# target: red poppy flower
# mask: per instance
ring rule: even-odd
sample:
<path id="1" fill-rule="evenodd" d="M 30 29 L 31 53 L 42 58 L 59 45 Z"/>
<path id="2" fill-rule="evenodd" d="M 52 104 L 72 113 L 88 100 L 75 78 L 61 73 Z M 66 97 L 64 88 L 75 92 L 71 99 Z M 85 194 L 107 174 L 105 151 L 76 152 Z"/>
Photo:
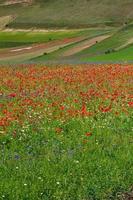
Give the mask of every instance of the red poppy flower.
<path id="1" fill-rule="evenodd" d="M 133 102 L 128 102 L 128 106 L 133 108 Z"/>
<path id="2" fill-rule="evenodd" d="M 92 136 L 92 133 L 88 132 L 85 134 L 87 137 Z"/>
<path id="3" fill-rule="evenodd" d="M 16 97 L 17 94 L 15 93 L 11 93 L 7 96 L 12 98 Z"/>
<path id="4" fill-rule="evenodd" d="M 55 129 L 56 133 L 59 134 L 62 132 L 62 128 L 58 127 L 56 128 Z"/>
<path id="5" fill-rule="evenodd" d="M 111 111 L 111 105 L 107 107 L 102 107 L 101 105 L 100 110 L 100 111 L 104 113 Z"/>
<path id="6" fill-rule="evenodd" d="M 60 106 L 60 110 L 62 110 L 62 112 L 65 108 L 65 106 Z"/>

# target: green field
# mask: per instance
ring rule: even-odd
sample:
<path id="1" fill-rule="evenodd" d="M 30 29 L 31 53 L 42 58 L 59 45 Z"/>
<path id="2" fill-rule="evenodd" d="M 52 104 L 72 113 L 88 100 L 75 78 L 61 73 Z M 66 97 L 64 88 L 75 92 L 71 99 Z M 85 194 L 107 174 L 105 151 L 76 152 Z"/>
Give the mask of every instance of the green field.
<path id="1" fill-rule="evenodd" d="M 43 43 L 52 41 L 57 40 L 62 40 L 68 38 L 74 38 L 82 36 L 83 38 L 81 41 L 66 45 L 64 47 L 60 47 L 50 53 L 46 53 L 44 48 L 44 53 L 39 53 L 35 52 L 30 55 L 26 54 L 21 56 L 21 55 L 13 59 L 8 59 L 8 63 L 19 62 L 23 62 L 21 61 L 28 62 L 50 62 L 63 60 L 65 61 L 70 60 L 76 60 L 77 62 L 96 61 L 100 61 L 98 62 L 105 61 L 105 62 L 112 61 L 123 61 L 121 62 L 128 61 L 132 61 L 133 59 L 132 51 L 133 29 L 133 25 L 131 24 L 124 27 L 118 29 L 112 28 L 105 28 L 103 29 L 99 28 L 95 28 L 76 30 L 61 30 L 45 32 L 37 32 L 18 31 L 20 32 L 15 31 L 11 32 L 3 31 L 0 32 L 0 46 L 1 50 L 5 48 L 21 46 L 25 46 L 37 43 Z M 70 51 L 73 47 L 76 48 L 86 41 L 90 39 L 105 34 L 105 35 L 109 33 L 110 37 L 86 49 L 72 55 L 73 56 L 64 57 L 65 52 Z M 5 59 L 4 63 L 7 62 Z"/>
<path id="2" fill-rule="evenodd" d="M 8 63 L 35 62 L 44 62 L 48 60 L 52 61 L 53 59 L 60 58 L 63 56 L 62 54 L 74 47 L 79 45 L 83 43 L 85 41 L 89 41 L 89 39 L 102 35 L 107 34 L 111 34 L 116 30 L 113 28 L 87 28 L 89 29 L 84 29 L 60 30 L 44 32 L 34 32 L 28 31 L 30 32 L 24 31 L 11 31 L 13 32 L 5 31 L 1 31 L 0 34 L 0 45 L 1 49 L 0 51 L 9 52 L 11 50 L 7 48 L 13 47 L 26 46 L 33 44 L 38 44 L 50 42 L 52 46 L 52 41 L 58 40 L 59 41 L 70 38 L 77 39 L 75 38 L 81 37 L 81 41 L 77 42 L 71 42 L 67 44 L 64 43 L 63 46 L 57 45 L 55 49 L 51 50 L 53 52 L 49 53 L 45 53 L 50 50 L 45 49 L 39 49 L 31 53 L 26 53 L 26 52 L 22 54 L 13 56 L 14 57 L 4 58 L 4 56 L 0 62 L 5 64 Z"/>
<path id="3" fill-rule="evenodd" d="M 72 38 L 82 36 L 86 36 L 89 31 L 87 30 L 68 30 L 46 32 L 33 32 L 29 30 L 28 32 L 24 32 L 20 31 L 21 32 L 13 31 L 12 32 L 6 31 L 1 31 L 0 34 L 0 48 L 6 48 L 20 46 L 27 45 L 35 43 L 42 43 L 51 41 L 64 39 L 67 38 Z"/>
<path id="4" fill-rule="evenodd" d="M 69 45 L 65 47 L 59 49 L 51 53 L 37 57 L 32 59 L 33 62 L 40 62 L 62 60 L 62 59 L 67 60 L 72 59 L 70 60 L 75 60 L 80 62 L 89 61 L 98 61 L 100 62 L 105 60 L 105 62 L 112 61 L 123 61 L 132 61 L 133 59 L 132 50 L 133 30 L 133 25 L 131 24 L 129 25 L 118 29 L 102 30 L 92 31 L 92 33 L 88 34 L 88 40 L 90 35 L 90 39 L 103 34 L 110 34 L 110 37 L 86 49 L 67 57 L 63 57 L 63 54 L 69 50 L 74 47 L 78 47 L 83 41 Z"/>
<path id="5" fill-rule="evenodd" d="M 128 62 L 132 61 L 133 63 L 133 45 L 130 46 L 125 48 L 117 52 L 114 52 L 107 55 L 108 54 L 105 54 L 97 56 L 91 57 L 87 59 L 84 59 L 84 61 L 97 62 L 114 62 L 112 61 L 117 62 Z"/>

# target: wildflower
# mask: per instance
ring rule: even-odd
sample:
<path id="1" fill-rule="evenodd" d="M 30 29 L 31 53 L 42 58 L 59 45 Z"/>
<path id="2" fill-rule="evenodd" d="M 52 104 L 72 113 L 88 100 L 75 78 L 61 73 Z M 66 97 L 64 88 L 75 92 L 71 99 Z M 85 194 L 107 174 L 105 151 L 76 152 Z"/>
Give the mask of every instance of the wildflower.
<path id="1" fill-rule="evenodd" d="M 84 104 L 83 103 L 81 111 L 82 115 L 86 115 L 87 111 L 86 105 Z"/>
<path id="2" fill-rule="evenodd" d="M 104 113 L 111 111 L 111 105 L 107 107 L 104 107 L 100 106 L 100 111 Z"/>
<path id="3" fill-rule="evenodd" d="M 118 110 L 117 112 L 116 110 L 115 115 L 118 116 L 119 114 Z"/>
<path id="4" fill-rule="evenodd" d="M 0 107 L 1 109 L 4 105 L 5 104 L 1 104 L 0 102 Z"/>
<path id="5" fill-rule="evenodd" d="M 78 103 L 78 99 L 74 99 L 74 102 L 77 103 Z"/>
<path id="6" fill-rule="evenodd" d="M 87 137 L 92 136 L 92 133 L 88 132 L 85 134 Z"/>
<path id="7" fill-rule="evenodd" d="M 128 102 L 128 106 L 132 108 L 133 108 L 133 102 Z"/>
<path id="8" fill-rule="evenodd" d="M 88 140 L 83 140 L 83 144 L 87 144 L 88 142 Z"/>
<path id="9" fill-rule="evenodd" d="M 79 164 L 79 161 L 77 160 L 73 161 L 77 164 Z"/>
<path id="10" fill-rule="evenodd" d="M 16 138 L 16 131 L 14 131 L 13 134 L 13 138 Z"/>
<path id="11" fill-rule="evenodd" d="M 56 128 L 55 129 L 56 133 L 59 134 L 62 132 L 62 128 L 58 127 Z"/>
<path id="12" fill-rule="evenodd" d="M 60 110 L 63 110 L 61 111 L 65 110 L 65 106 L 60 106 Z"/>
<path id="13" fill-rule="evenodd" d="M 97 139 L 96 141 L 96 145 L 100 144 L 99 143 Z"/>
<path id="14" fill-rule="evenodd" d="M 16 154 L 15 157 L 14 155 L 15 160 L 19 160 L 20 158 L 20 156 Z"/>
<path id="15" fill-rule="evenodd" d="M 83 103 L 81 110 L 82 117 L 83 116 L 91 116 L 92 114 L 92 113 L 87 111 L 87 106 L 84 104 Z"/>
<path id="16" fill-rule="evenodd" d="M 11 93 L 7 96 L 12 98 L 16 97 L 17 94 L 15 93 Z"/>

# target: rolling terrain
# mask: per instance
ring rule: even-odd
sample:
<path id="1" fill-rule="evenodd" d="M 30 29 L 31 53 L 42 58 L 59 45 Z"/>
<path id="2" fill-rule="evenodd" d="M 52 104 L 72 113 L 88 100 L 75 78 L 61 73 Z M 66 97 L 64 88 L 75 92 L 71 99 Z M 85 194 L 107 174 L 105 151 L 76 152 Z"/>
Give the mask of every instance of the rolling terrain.
<path id="1" fill-rule="evenodd" d="M 13 62 L 69 62 L 93 62 L 110 61 L 114 62 L 116 60 L 119 53 L 123 55 L 125 51 L 129 53 L 129 55 L 125 54 L 124 57 L 118 56 L 120 62 L 124 60 L 132 62 L 133 58 L 132 52 L 133 36 L 133 4 L 132 0 L 126 0 L 128 1 L 120 0 L 113 1 L 105 0 L 101 1 L 97 0 L 66 0 L 37 0 L 14 0 L 16 1 L 8 0 L 4 1 L 0 0 L 0 7 L 0 63 Z M 68 42 L 70 38 L 74 38 L 72 42 Z M 50 50 L 47 45 L 50 43 Z M 68 40 L 65 44 L 63 40 Z M 41 49 L 37 48 L 41 45 Z M 99 39 L 100 36 L 103 39 Z"/>
<path id="2" fill-rule="evenodd" d="M 68 61 L 77 62 L 75 61 L 82 62 L 100 62 L 105 60 L 105 62 L 112 62 L 117 61 L 119 62 L 128 61 L 132 62 L 133 60 L 132 46 L 133 42 L 133 25 L 131 24 L 124 27 L 123 27 L 119 29 L 107 32 L 100 36 L 104 39 L 100 40 L 99 41 L 99 37 L 94 37 L 94 36 L 87 41 L 75 43 L 71 45 L 66 46 L 60 49 L 50 53 L 46 55 L 43 55 L 33 59 L 33 61 L 40 62 L 50 62 L 51 60 L 60 62 L 60 60 L 64 60 L 64 62 Z M 125 50 L 127 52 L 124 54 Z"/>
<path id="3" fill-rule="evenodd" d="M 9 16 L 13 19 L 9 23 L 8 21 L 6 26 L 13 28 L 53 28 L 57 28 L 65 27 L 72 28 L 77 27 L 75 28 L 98 26 L 117 26 L 122 25 L 126 22 L 132 21 L 133 17 L 133 4 L 132 0 L 111 0 L 113 1 L 107 0 L 101 0 L 103 1 L 95 0 L 71 0 L 73 1 L 67 0 L 44 0 L 30 1 L 29 5 L 29 1 L 9 1 L 4 1 L 5 3 L 4 5 L 2 0 L 1 2 L 0 11 L 0 17 Z M 19 2 L 15 4 L 14 2 Z M 23 2 L 28 2 L 24 4 Z"/>
<path id="4" fill-rule="evenodd" d="M 0 47 L 1 45 L 0 54 L 0 62 L 23 62 L 37 57 L 41 57 L 42 55 L 46 56 L 57 51 L 62 51 L 65 47 L 68 48 L 69 46 L 75 48 L 75 44 L 80 46 L 79 51 L 85 48 L 85 47 L 87 43 L 89 44 L 91 38 L 100 36 L 100 34 L 102 38 L 105 37 L 104 34 L 109 34 L 112 29 L 108 29 L 104 28 L 106 29 L 99 29 L 69 30 L 56 31 L 42 32 L 12 32 L 8 32 L 4 31 L 0 33 L 0 42 L 1 40 Z M 42 60 L 45 61 L 45 59 Z"/>

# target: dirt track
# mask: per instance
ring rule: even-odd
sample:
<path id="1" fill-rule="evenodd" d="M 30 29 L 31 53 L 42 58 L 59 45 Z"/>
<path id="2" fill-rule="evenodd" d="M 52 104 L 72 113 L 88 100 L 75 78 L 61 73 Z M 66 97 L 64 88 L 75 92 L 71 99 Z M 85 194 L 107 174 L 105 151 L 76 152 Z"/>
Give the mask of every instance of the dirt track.
<path id="1" fill-rule="evenodd" d="M 31 53 L 37 53 L 41 54 L 45 52 L 48 53 L 54 51 L 59 48 L 75 42 L 81 41 L 85 38 L 81 37 L 76 37 L 78 38 L 68 38 L 61 40 L 56 41 L 52 41 L 45 43 L 39 44 L 35 44 L 28 46 L 18 47 L 5 49 L 1 49 L 0 52 L 0 60 L 4 60 L 3 59 L 15 57 L 23 55 L 27 55 Z"/>
<path id="2" fill-rule="evenodd" d="M 133 38 L 130 38 L 126 43 L 117 48 L 116 49 L 116 50 L 120 50 L 128 46 L 129 45 L 133 44 Z"/>
<path id="3" fill-rule="evenodd" d="M 63 56 L 65 57 L 74 55 L 75 54 L 81 51 L 94 45 L 95 44 L 97 43 L 95 42 L 100 42 L 105 39 L 111 36 L 109 35 L 103 35 L 101 36 L 100 36 L 90 39 L 84 41 L 79 43 L 70 49 L 64 52 Z"/>
<path id="4" fill-rule="evenodd" d="M 75 44 L 74 47 L 72 47 L 61 54 L 61 56 L 66 57 L 73 55 L 85 49 L 90 47 L 96 43 L 97 42 L 99 42 L 111 36 L 109 35 L 101 35 L 103 36 L 98 36 L 94 38 L 90 39 L 89 39 L 82 37 L 72 38 L 68 38 L 61 40 L 56 41 L 52 41 L 45 43 L 39 44 L 35 44 L 28 46 L 19 47 L 4 49 L 0 49 L 0 61 L 10 60 L 14 59 L 26 60 L 26 56 L 28 59 L 42 55 L 44 53 L 49 53 L 59 49 L 59 48 L 67 46 L 68 45 L 78 42 L 80 43 Z"/>

